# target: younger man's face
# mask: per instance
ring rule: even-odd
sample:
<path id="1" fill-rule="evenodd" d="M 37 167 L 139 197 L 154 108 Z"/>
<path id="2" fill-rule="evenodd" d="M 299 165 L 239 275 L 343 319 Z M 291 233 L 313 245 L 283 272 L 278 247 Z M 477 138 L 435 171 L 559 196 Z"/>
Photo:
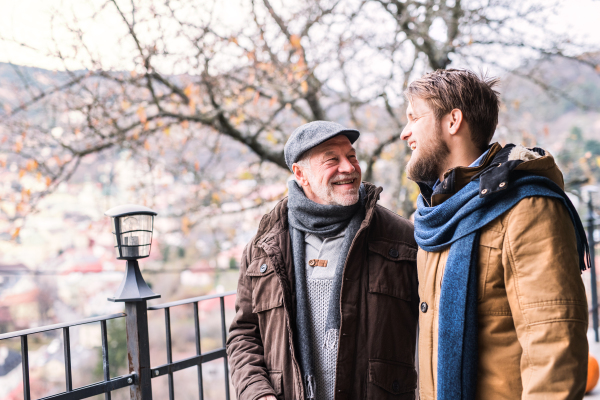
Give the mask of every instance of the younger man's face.
<path id="1" fill-rule="evenodd" d="M 445 169 L 446 159 L 450 152 L 448 147 L 442 137 L 442 130 L 441 121 L 437 121 L 434 113 L 425 100 L 418 98 L 413 98 L 408 107 L 406 112 L 408 121 L 401 135 L 401 139 L 407 141 L 412 153 L 411 157 L 407 165 L 407 174 L 408 178 L 416 182 L 435 182 Z"/>

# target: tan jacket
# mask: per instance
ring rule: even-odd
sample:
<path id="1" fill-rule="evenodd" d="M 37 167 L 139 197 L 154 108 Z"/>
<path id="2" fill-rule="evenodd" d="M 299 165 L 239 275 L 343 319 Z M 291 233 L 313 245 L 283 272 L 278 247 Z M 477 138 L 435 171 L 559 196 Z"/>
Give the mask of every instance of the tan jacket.
<path id="1" fill-rule="evenodd" d="M 559 200 L 542 197 L 525 198 L 482 229 L 479 243 L 478 297 L 479 361 L 477 399 L 582 399 L 585 390 L 587 373 L 588 347 L 587 339 L 588 313 L 586 296 L 580 273 L 574 228 L 568 210 Z M 418 256 L 419 294 L 421 303 L 419 343 L 419 391 L 421 400 L 436 400 L 437 379 L 438 314 L 441 284 L 449 249 L 439 252 L 426 252 L 419 249 Z M 562 176 L 551 155 L 547 154 L 543 157 L 522 163 L 514 170 L 525 170 L 550 178 L 563 188 Z M 479 168 L 458 168 L 453 172 L 454 193 L 466 185 L 474 175 L 489 165 L 501 146 L 495 143 Z M 440 204 L 452 194 L 436 194 L 431 197 L 432 205 Z"/>

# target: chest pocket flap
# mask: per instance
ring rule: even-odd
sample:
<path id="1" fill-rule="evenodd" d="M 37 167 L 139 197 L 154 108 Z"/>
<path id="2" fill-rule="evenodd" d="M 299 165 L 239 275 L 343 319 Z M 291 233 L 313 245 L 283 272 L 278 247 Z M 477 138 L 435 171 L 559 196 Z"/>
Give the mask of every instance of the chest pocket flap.
<path id="1" fill-rule="evenodd" d="M 253 312 L 257 313 L 279 307 L 283 306 L 283 292 L 277 276 L 268 258 L 259 258 L 251 262 L 247 268 L 246 275 L 252 278 L 252 302 Z"/>
<path id="2" fill-rule="evenodd" d="M 383 240 L 379 240 L 375 241 L 369 242 L 369 251 L 374 252 L 392 261 L 416 261 L 417 249 L 412 247 L 404 242 Z"/>
<path id="3" fill-rule="evenodd" d="M 417 249 L 412 247 L 406 243 L 398 241 L 382 240 L 373 241 L 368 243 L 369 251 L 368 259 L 369 265 L 369 292 L 383 294 L 406 300 L 411 300 L 411 287 L 416 278 L 416 270 L 415 265 L 417 253 Z"/>

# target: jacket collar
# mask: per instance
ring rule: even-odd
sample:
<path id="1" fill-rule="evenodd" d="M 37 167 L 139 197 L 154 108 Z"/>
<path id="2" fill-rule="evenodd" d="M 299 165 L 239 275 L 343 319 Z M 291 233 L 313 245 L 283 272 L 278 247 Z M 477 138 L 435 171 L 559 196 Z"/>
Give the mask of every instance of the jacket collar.
<path id="1" fill-rule="evenodd" d="M 435 206 L 442 203 L 464 187 L 472 180 L 479 179 L 480 184 L 479 197 L 485 197 L 507 188 L 512 172 L 517 170 L 549 178 L 560 186 L 564 187 L 563 177 L 552 156 L 543 149 L 536 147 L 528 150 L 538 154 L 540 157 L 532 160 L 514 159 L 511 153 L 516 146 L 512 143 L 502 147 L 499 143 L 495 143 L 490 146 L 488 153 L 479 166 L 475 167 L 458 167 L 448 170 L 444 175 L 444 180 L 437 185 L 434 191 L 429 183 L 418 183 L 423 197 L 430 206 Z"/>
<path id="2" fill-rule="evenodd" d="M 479 173 L 487 168 L 492 162 L 497 153 L 502 150 L 502 145 L 495 143 L 490 146 L 487 154 L 481 162 L 479 166 L 475 167 L 464 167 L 462 166 L 450 169 L 444 173 L 444 180 L 439 183 L 433 191 L 433 183 L 429 182 L 419 182 L 417 183 L 425 200 L 431 207 L 442 203 L 465 186 Z"/>

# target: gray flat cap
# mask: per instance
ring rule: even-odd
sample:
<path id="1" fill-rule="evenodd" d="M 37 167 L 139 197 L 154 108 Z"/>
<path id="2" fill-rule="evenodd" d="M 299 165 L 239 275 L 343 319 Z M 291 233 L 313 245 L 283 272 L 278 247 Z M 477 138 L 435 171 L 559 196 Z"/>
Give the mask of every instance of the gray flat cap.
<path id="1" fill-rule="evenodd" d="M 300 159 L 303 153 L 336 136 L 343 134 L 353 143 L 357 140 L 360 135 L 359 131 L 353 129 L 349 129 L 337 123 L 328 121 L 313 121 L 296 128 L 288 140 L 284 148 L 284 155 L 287 166 L 292 172 L 292 165 Z"/>

